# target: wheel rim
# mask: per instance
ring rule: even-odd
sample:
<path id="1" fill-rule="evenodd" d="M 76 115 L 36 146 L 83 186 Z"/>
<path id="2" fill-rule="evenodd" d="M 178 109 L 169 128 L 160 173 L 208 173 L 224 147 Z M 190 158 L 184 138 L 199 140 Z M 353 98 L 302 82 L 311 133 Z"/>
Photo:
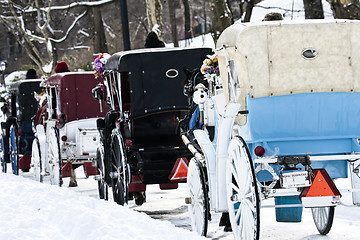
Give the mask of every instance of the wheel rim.
<path id="1" fill-rule="evenodd" d="M 332 226 L 334 214 L 335 207 L 323 207 L 319 208 L 311 208 L 312 213 L 314 222 L 320 234 L 325 235 L 329 232 Z"/>
<path id="2" fill-rule="evenodd" d="M 14 126 L 15 125 L 11 125 L 10 130 L 9 148 L 10 154 L 10 160 L 12 168 L 13 174 L 18 175 L 18 156 L 17 141 L 16 130 Z"/>
<path id="3" fill-rule="evenodd" d="M 51 128 L 49 132 L 49 139 L 48 154 L 48 158 L 50 177 L 50 182 L 52 185 L 56 185 L 60 186 L 62 185 L 61 166 L 60 147 L 59 144 L 59 140 L 57 136 L 56 130 L 55 128 Z"/>
<path id="4" fill-rule="evenodd" d="M 108 200 L 108 186 L 104 178 L 104 165 L 103 163 L 104 159 L 104 155 L 102 150 L 98 150 L 97 153 L 97 172 L 99 176 L 100 174 L 100 179 L 98 182 L 99 198 L 101 199 Z"/>
<path id="5" fill-rule="evenodd" d="M 113 190 L 113 195 L 114 201 L 121 205 L 123 205 L 128 202 L 127 201 L 127 197 L 128 187 L 127 181 L 128 171 L 126 167 L 127 165 L 125 162 L 123 150 L 124 149 L 121 145 L 120 147 L 121 142 L 122 141 L 118 139 L 118 136 L 116 136 L 113 141 L 111 150 L 112 170 L 112 171 L 116 177 L 115 176 L 112 180 Z"/>
<path id="6" fill-rule="evenodd" d="M 40 151 L 39 142 L 37 138 L 36 137 L 33 141 L 32 146 L 32 152 L 31 159 L 33 168 L 33 172 L 35 181 L 43 182 L 43 176 L 41 175 L 42 167 Z"/>
<path id="7" fill-rule="evenodd" d="M 254 169 L 250 155 L 245 143 L 241 138 L 235 137 L 230 143 L 228 150 L 229 155 L 226 175 L 227 191 L 227 199 L 228 203 L 230 220 L 235 239 L 259 239 L 259 219 L 260 215 L 259 208 L 260 204 Z"/>
<path id="8" fill-rule="evenodd" d="M 0 155 L 1 167 L 1 171 L 5 173 L 7 172 L 7 165 L 5 160 L 5 156 L 3 155 L 5 155 L 4 151 L 5 153 L 4 140 L 2 135 L 0 138 Z"/>
<path id="9" fill-rule="evenodd" d="M 199 235 L 206 236 L 207 232 L 209 207 L 209 202 L 206 185 L 205 184 L 205 178 L 203 170 L 199 161 L 193 158 L 189 164 L 187 180 L 189 194 L 191 199 L 191 203 L 189 206 L 189 214 L 191 222 L 192 230 L 198 233 Z"/>

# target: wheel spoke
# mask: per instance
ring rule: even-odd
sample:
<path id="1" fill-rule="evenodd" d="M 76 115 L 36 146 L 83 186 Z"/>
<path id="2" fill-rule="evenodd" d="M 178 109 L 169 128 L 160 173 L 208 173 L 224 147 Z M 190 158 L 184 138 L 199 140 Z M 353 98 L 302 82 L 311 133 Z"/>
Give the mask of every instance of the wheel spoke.
<path id="1" fill-rule="evenodd" d="M 233 183 L 230 183 L 232 188 L 236 193 L 240 193 L 240 189 Z"/>
<path id="2" fill-rule="evenodd" d="M 61 168 L 62 166 L 60 152 L 59 140 L 55 128 L 51 128 L 49 132 L 49 138 L 48 157 L 50 176 L 50 180 L 51 184 L 60 186 L 62 185 L 61 174 Z"/>
<path id="3" fill-rule="evenodd" d="M 188 192 L 190 196 L 192 202 L 189 206 L 189 214 L 191 221 L 192 230 L 198 233 L 198 234 L 206 236 L 207 231 L 208 219 L 208 214 L 209 210 L 207 192 L 205 181 L 201 165 L 195 158 L 190 161 L 188 172 L 188 187 L 189 191 Z"/>
<path id="4" fill-rule="evenodd" d="M 118 204 L 123 205 L 127 203 L 128 175 L 130 170 L 128 169 L 127 168 L 128 164 L 126 162 L 125 154 L 121 151 L 124 151 L 122 147 L 121 148 L 122 141 L 120 136 L 115 135 L 113 138 L 113 142 L 112 143 L 110 152 L 111 158 L 111 170 L 112 172 L 116 172 L 116 179 L 113 179 L 113 188 L 114 199 Z"/>
<path id="5" fill-rule="evenodd" d="M 329 232 L 332 226 L 334 214 L 334 207 L 322 207 L 318 208 L 314 208 L 310 209 L 312 210 L 313 219 L 318 230 L 320 234 L 325 235 Z"/>
<path id="6" fill-rule="evenodd" d="M 239 192 L 244 191 L 241 189 L 241 185 L 238 184 L 241 183 L 240 181 L 234 165 L 235 164 L 232 164 L 230 165 L 232 176 L 235 180 L 235 182 L 237 185 L 239 189 Z"/>
<path id="7" fill-rule="evenodd" d="M 245 142 L 239 138 L 234 138 L 229 145 L 229 156 L 227 168 L 226 179 L 228 200 L 230 221 L 235 235 L 235 239 L 257 239 L 258 237 L 259 227 L 257 223 L 259 216 L 259 197 L 257 194 L 257 189 L 256 180 L 254 174 L 254 167 L 252 163 L 251 158 L 248 154 Z"/>

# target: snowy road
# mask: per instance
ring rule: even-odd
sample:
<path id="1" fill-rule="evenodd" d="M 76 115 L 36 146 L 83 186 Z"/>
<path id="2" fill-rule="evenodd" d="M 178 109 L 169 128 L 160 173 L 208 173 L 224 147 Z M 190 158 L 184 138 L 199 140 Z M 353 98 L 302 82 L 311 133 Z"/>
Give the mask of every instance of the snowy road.
<path id="1" fill-rule="evenodd" d="M 111 202 L 107 203 L 97 197 L 97 184 L 92 177 L 85 179 L 81 167 L 77 171 L 79 187 L 73 188 L 68 188 L 68 178 L 64 178 L 64 187 L 58 188 L 46 184 L 31 183 L 29 174 L 21 174 L 27 179 L 17 178 L 0 174 L 0 212 L 0 229 L 12 228 L 10 232 L 18 235 L 7 235 L 6 231 L 0 232 L 0 239 L 18 239 L 49 239 L 44 237 L 48 235 L 44 228 L 57 229 L 53 224 L 59 224 L 58 229 L 69 228 L 64 233 L 52 232 L 61 236 L 52 239 L 87 239 L 79 236 L 96 236 L 100 230 L 83 233 L 78 229 L 92 229 L 94 224 L 90 222 L 101 217 L 100 227 L 106 234 L 100 239 L 112 239 L 111 236 L 118 231 L 112 225 L 119 225 L 119 223 L 114 223 L 109 227 L 107 222 L 117 221 L 122 224 L 126 223 L 125 239 L 129 239 L 128 234 L 135 237 L 131 239 L 160 239 L 162 230 L 166 235 L 175 232 L 162 225 L 168 222 L 182 229 L 190 229 L 187 207 L 183 201 L 186 194 L 186 184 L 181 184 L 178 190 L 161 191 L 157 185 L 148 186 L 147 193 L 147 202 L 140 206 L 136 206 L 133 200 L 129 202 L 128 209 L 144 213 L 152 218 L 163 222 L 154 230 L 148 226 L 153 226 L 154 222 L 148 224 L 142 215 L 130 214 L 122 207 Z M 331 232 L 326 236 L 319 235 L 315 226 L 309 209 L 304 210 L 302 223 L 279 223 L 275 221 L 275 210 L 271 208 L 261 208 L 261 232 L 260 239 L 275 240 L 337 240 L 341 239 L 352 240 L 359 240 L 360 208 L 348 208 L 340 205 L 335 211 L 335 219 Z M 64 198 L 74 197 L 73 202 L 84 197 L 93 209 L 87 209 L 81 206 L 82 210 L 75 209 L 70 211 L 85 215 L 75 217 L 85 220 L 89 217 L 89 222 L 72 222 L 70 213 L 61 204 L 68 200 Z M 36 202 L 50 205 L 39 207 L 44 211 L 52 211 L 70 216 L 68 221 L 60 218 L 60 222 L 50 223 L 51 215 L 43 215 L 46 219 L 39 218 L 38 213 L 28 213 L 29 210 L 22 210 L 21 205 L 31 209 Z M 222 228 L 218 227 L 219 214 L 212 214 L 207 239 L 234 239 L 232 233 L 224 233 Z M 51 191 L 37 201 L 30 199 L 17 203 L 19 197 L 11 197 L 11 191 L 21 194 L 28 188 L 32 188 L 36 191 Z M 178 239 L 195 239 L 193 234 L 183 230 L 178 232 L 184 237 Z M 349 205 L 351 200 L 349 193 L 343 192 L 343 200 Z M 348 180 L 337 183 L 340 188 L 345 188 Z M 138 225 L 137 219 L 145 225 L 136 229 Z M 60 198 L 58 203 L 53 201 L 52 196 Z M 72 195 L 73 191 L 80 193 L 82 196 Z M 272 200 L 268 200 L 262 204 L 272 204 Z M 57 203 L 63 209 L 58 211 L 56 207 Z M 134 226 L 135 229 L 128 229 L 127 225 Z M 99 208 L 108 211 L 99 213 Z M 31 198 L 30 194 L 25 192 L 27 198 Z M 122 220 L 124 215 L 130 217 Z M 169 239 L 162 235 L 162 239 Z M 18 181 L 10 184 L 9 181 Z M 74 228 L 74 224 L 80 226 Z M 20 212 L 22 218 L 18 216 Z M 31 219 L 32 223 L 26 219 Z M 135 236 L 132 231 L 136 232 Z"/>
<path id="2" fill-rule="evenodd" d="M 359 229 L 360 223 L 360 208 L 356 207 L 337 206 L 335 210 L 335 214 L 333 226 L 330 232 L 326 237 L 319 234 L 313 221 L 310 209 L 304 209 L 301 223 L 280 223 L 275 221 L 275 208 L 261 208 L 261 224 L 260 239 L 279 240 L 338 240 L 342 239 L 351 240 L 356 240 L 360 239 L 360 233 Z M 136 206 L 133 200 L 129 202 L 129 208 L 138 211 L 143 212 L 155 219 L 165 221 L 169 221 L 176 226 L 185 229 L 191 229 L 187 208 L 184 199 L 186 196 L 186 184 L 179 184 L 178 190 L 160 190 L 157 185 L 153 185 L 147 186 L 147 202 L 140 206 Z M 207 237 L 213 239 L 234 239 L 232 233 L 224 232 L 222 227 L 218 226 L 220 214 L 212 213 L 212 220 L 210 224 Z M 85 195 L 97 198 L 97 186 L 95 181 L 90 177 L 89 179 L 79 178 L 79 188 L 71 188 Z M 350 183 L 349 178 L 336 181 L 338 188 L 348 188 Z M 350 193 L 342 192 L 343 197 L 342 201 L 347 204 L 351 205 L 351 197 Z M 273 199 L 263 201 L 262 205 L 273 205 Z M 81 175 L 81 169 L 78 169 L 78 175 Z M 68 186 L 66 181 L 63 186 Z"/>

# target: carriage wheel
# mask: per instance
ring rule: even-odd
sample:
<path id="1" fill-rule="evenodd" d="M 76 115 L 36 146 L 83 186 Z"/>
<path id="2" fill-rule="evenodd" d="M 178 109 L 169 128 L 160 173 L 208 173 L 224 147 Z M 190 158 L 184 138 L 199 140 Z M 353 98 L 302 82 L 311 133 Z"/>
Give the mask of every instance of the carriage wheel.
<path id="1" fill-rule="evenodd" d="M 9 148 L 10 160 L 13 174 L 18 175 L 19 173 L 18 154 L 18 145 L 17 132 L 16 128 L 14 124 L 13 123 L 10 127 L 9 132 Z"/>
<path id="2" fill-rule="evenodd" d="M 230 142 L 228 150 L 228 158 L 226 176 L 227 199 L 229 211 L 229 216 L 235 239 L 244 239 L 248 240 L 253 239 L 259 239 L 260 225 L 260 200 L 254 167 L 249 151 L 245 142 L 241 137 L 235 137 Z"/>
<path id="3" fill-rule="evenodd" d="M 97 174 L 100 175 L 100 180 L 98 180 L 98 184 L 99 198 L 101 199 L 108 200 L 108 186 L 104 178 L 104 164 L 103 166 L 104 156 L 103 151 L 102 151 L 98 149 L 97 152 Z"/>
<path id="4" fill-rule="evenodd" d="M 120 205 L 125 205 L 128 201 L 128 184 L 129 180 L 128 173 L 129 169 L 123 156 L 125 156 L 124 149 L 122 142 L 117 135 L 113 139 L 111 151 L 111 162 L 112 168 L 111 166 L 112 171 L 111 176 L 112 174 L 112 184 L 113 198 L 116 203 Z"/>
<path id="5" fill-rule="evenodd" d="M 35 181 L 43 182 L 43 177 L 41 173 L 42 171 L 42 166 L 40 150 L 40 146 L 38 138 L 36 138 L 33 140 L 32 147 L 32 152 L 31 159 L 33 170 L 34 177 Z"/>
<path id="6" fill-rule="evenodd" d="M 210 210 L 208 193 L 205 176 L 203 168 L 201 164 L 197 159 L 193 158 L 190 162 L 189 165 L 187 179 L 188 188 L 191 200 L 191 204 L 189 206 L 189 213 L 191 221 L 192 230 L 205 237 L 207 233 L 209 214 L 210 214 Z"/>
<path id="7" fill-rule="evenodd" d="M 327 207 L 311 208 L 313 219 L 318 230 L 320 234 L 324 235 L 328 234 L 332 226 L 334 215 L 335 207 L 333 206 L 329 207 Z"/>
<path id="8" fill-rule="evenodd" d="M 5 173 L 7 172 L 7 163 L 5 157 L 5 146 L 4 142 L 5 140 L 3 136 L 1 134 L 0 141 L 0 157 L 1 167 L 1 171 Z"/>
<path id="9" fill-rule="evenodd" d="M 57 131 L 54 127 L 49 130 L 48 141 L 48 161 L 49 165 L 50 181 L 51 184 L 61 186 L 62 184 L 62 164 L 60 150 L 60 145 Z"/>

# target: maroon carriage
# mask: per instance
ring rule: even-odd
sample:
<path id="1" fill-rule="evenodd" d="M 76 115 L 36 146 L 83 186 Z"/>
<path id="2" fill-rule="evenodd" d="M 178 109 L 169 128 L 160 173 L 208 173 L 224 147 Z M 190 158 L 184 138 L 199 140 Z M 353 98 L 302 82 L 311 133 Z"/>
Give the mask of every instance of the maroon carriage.
<path id="1" fill-rule="evenodd" d="M 96 119 L 105 116 L 105 112 L 100 111 L 97 101 L 93 98 L 91 90 L 97 85 L 99 81 L 92 72 L 68 72 L 51 75 L 43 84 L 46 90 L 41 108 L 36 117 L 35 130 L 35 139 L 32 147 L 32 159 L 35 177 L 38 181 L 42 181 L 44 176 L 49 175 L 52 184 L 62 186 L 62 177 L 69 177 L 72 169 L 84 165 L 86 175 L 96 175 L 96 167 L 91 166 L 96 156 L 96 149 L 99 142 L 99 134 L 96 127 Z"/>

